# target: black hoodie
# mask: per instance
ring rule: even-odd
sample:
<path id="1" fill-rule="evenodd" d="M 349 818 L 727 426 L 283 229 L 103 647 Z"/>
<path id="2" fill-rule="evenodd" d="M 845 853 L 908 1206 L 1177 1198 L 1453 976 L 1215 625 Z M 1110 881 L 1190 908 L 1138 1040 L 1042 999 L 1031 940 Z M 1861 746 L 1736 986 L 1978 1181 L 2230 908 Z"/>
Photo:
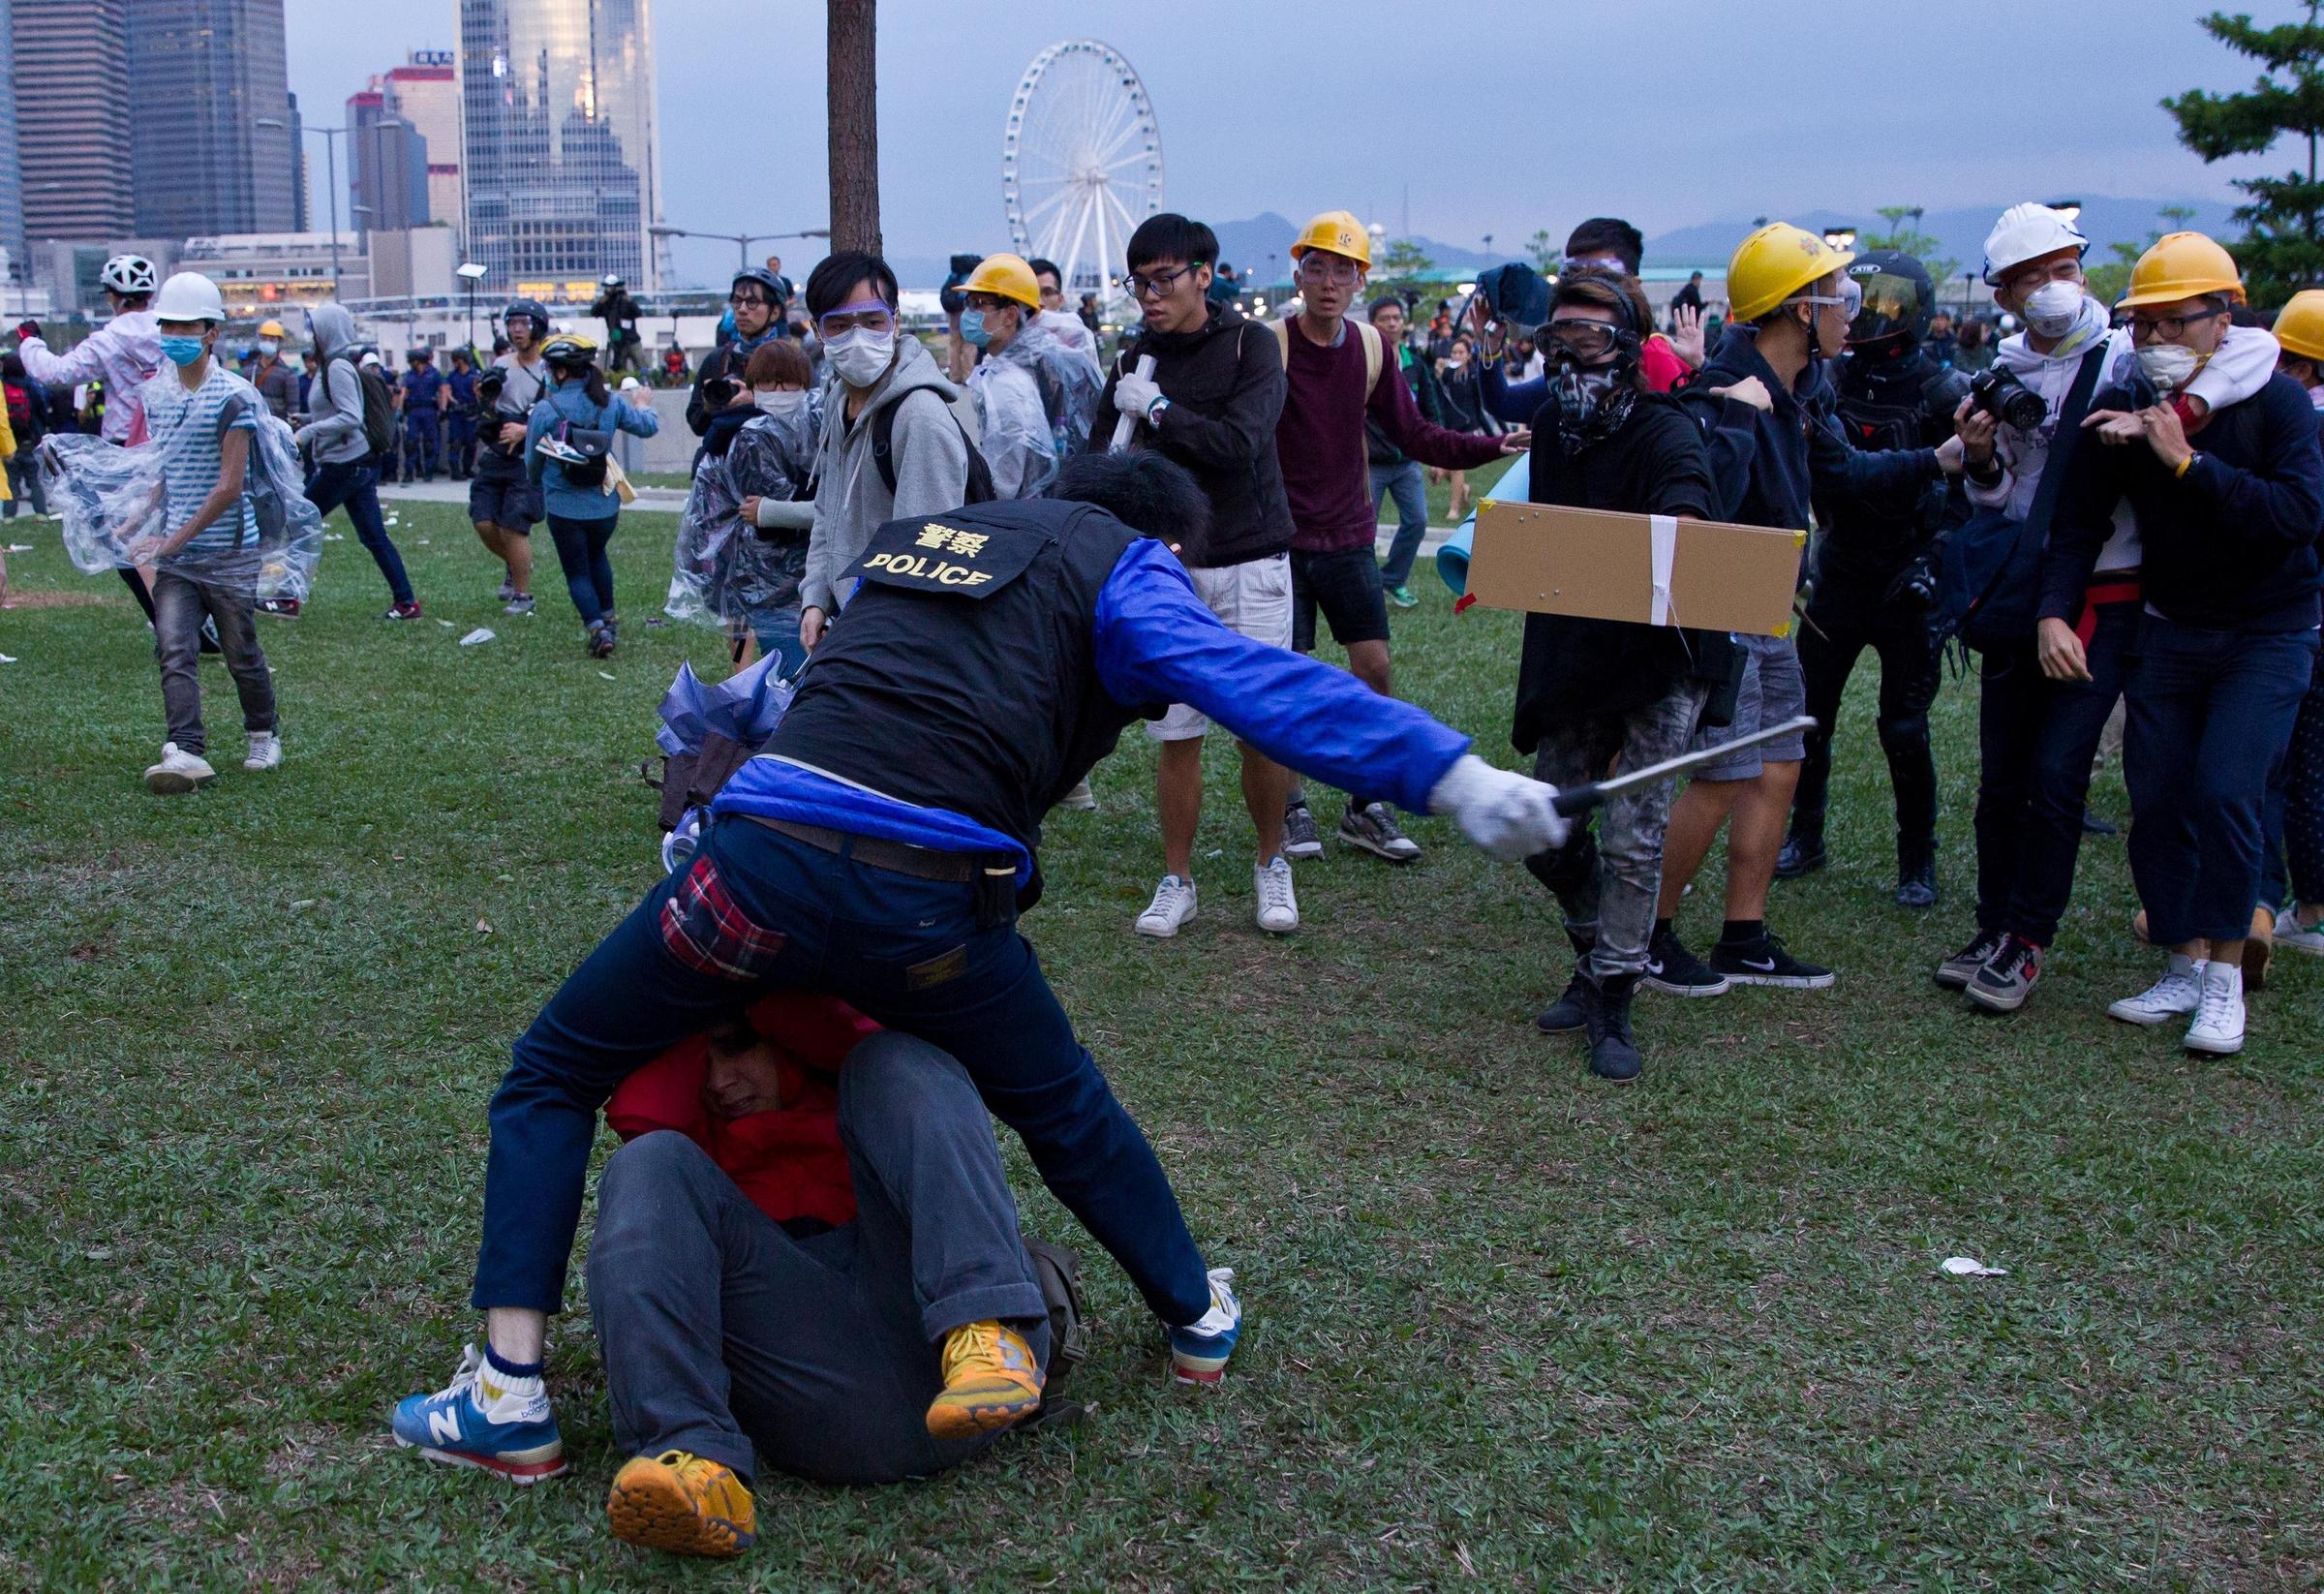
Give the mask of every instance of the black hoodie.
<path id="1" fill-rule="evenodd" d="M 1269 327 L 1249 321 L 1231 305 L 1212 302 L 1205 324 L 1184 334 L 1145 332 L 1127 344 L 1109 373 L 1088 436 L 1087 450 L 1105 451 L 1119 416 L 1114 399 L 1116 382 L 1147 353 L 1155 359 L 1153 379 L 1169 402 L 1157 430 L 1138 422 L 1137 439 L 1191 472 L 1210 504 L 1212 519 L 1206 567 L 1224 567 L 1285 553 L 1291 545 L 1293 527 L 1275 449 L 1276 425 L 1288 387 L 1278 345 Z"/>

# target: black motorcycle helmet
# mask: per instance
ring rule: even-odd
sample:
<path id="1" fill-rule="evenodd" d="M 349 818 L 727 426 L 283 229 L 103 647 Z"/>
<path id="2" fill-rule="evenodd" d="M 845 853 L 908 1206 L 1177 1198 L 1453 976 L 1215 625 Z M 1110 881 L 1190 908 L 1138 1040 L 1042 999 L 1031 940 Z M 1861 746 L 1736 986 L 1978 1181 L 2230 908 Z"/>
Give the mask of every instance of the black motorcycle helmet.
<path id="1" fill-rule="evenodd" d="M 538 301 L 528 298 L 519 298 L 510 302 L 501 318 L 503 324 L 521 316 L 533 322 L 535 342 L 547 335 L 550 324 L 547 311 Z"/>
<path id="2" fill-rule="evenodd" d="M 1859 285 L 1863 295 L 1861 307 L 1850 325 L 1846 340 L 1852 351 L 1902 353 L 1916 348 L 1928 332 L 1936 305 L 1936 289 L 1925 267 L 1914 257 L 1897 250 L 1877 250 L 1860 256 L 1845 269 L 1849 277 Z"/>

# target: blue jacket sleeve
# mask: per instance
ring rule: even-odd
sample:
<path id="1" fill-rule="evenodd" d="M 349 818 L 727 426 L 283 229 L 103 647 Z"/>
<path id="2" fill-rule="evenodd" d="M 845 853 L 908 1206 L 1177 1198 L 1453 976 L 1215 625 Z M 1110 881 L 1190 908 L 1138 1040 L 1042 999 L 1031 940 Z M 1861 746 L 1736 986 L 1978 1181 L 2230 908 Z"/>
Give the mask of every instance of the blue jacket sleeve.
<path id="1" fill-rule="evenodd" d="M 1182 702 L 1198 709 L 1280 764 L 1351 791 L 1385 796 L 1411 812 L 1426 812 L 1430 791 L 1471 742 L 1413 706 L 1374 692 L 1350 673 L 1248 638 L 1227 628 L 1199 600 L 1177 559 L 1158 541 L 1143 537 L 1123 553 L 1100 592 L 1095 618 L 1096 661 L 1101 684 L 1116 701 L 1128 706 Z"/>
<path id="2" fill-rule="evenodd" d="M 657 434 L 659 421 L 658 412 L 650 405 L 643 407 L 632 406 L 627 401 L 616 398 L 613 402 L 610 424 L 615 427 L 642 438 L 649 438 Z"/>
<path id="3" fill-rule="evenodd" d="M 2324 460 L 2320 460 L 2316 417 L 2312 409 L 2304 411 L 2296 394 L 2262 390 L 2265 464 L 2248 468 L 2235 467 L 2201 449 L 2201 433 L 2192 440 L 2197 453 L 2184 479 L 2191 497 L 2213 507 L 2218 532 L 2247 547 L 2305 547 L 2317 538 L 2320 514 L 2324 514 Z"/>
<path id="4" fill-rule="evenodd" d="M 1843 493 L 1878 504 L 1916 492 L 1923 484 L 1943 474 L 1933 447 L 1866 451 L 1851 447 L 1830 413 L 1813 413 L 1809 430 L 1811 475 L 1819 491 Z"/>
<path id="5" fill-rule="evenodd" d="M 1547 383 L 1545 377 L 1513 384 L 1507 381 L 1505 360 L 1483 362 L 1481 389 L 1486 410 L 1497 419 L 1512 425 L 1527 425 L 1545 400 Z"/>

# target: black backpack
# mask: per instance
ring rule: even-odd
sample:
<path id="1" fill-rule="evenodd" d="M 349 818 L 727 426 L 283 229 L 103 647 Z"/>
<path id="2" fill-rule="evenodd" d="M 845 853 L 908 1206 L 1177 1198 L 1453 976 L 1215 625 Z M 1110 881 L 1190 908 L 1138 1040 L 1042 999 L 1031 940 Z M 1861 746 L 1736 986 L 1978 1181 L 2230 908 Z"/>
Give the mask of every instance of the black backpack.
<path id="1" fill-rule="evenodd" d="M 873 460 L 882 480 L 893 498 L 897 485 L 897 476 L 892 452 L 892 438 L 897 413 L 903 398 L 875 411 L 872 424 L 872 444 Z M 963 504 L 975 504 L 994 501 L 996 494 L 990 467 L 975 443 L 970 439 L 955 414 L 952 417 L 962 437 L 967 454 L 967 476 Z"/>
<path id="2" fill-rule="evenodd" d="M 374 460 L 387 457 L 395 451 L 396 434 L 392 396 L 383 378 L 376 371 L 357 367 L 358 383 L 362 400 L 363 428 L 367 449 Z M 321 374 L 321 386 L 326 399 L 330 398 L 329 376 L 334 359 L 324 361 Z"/>

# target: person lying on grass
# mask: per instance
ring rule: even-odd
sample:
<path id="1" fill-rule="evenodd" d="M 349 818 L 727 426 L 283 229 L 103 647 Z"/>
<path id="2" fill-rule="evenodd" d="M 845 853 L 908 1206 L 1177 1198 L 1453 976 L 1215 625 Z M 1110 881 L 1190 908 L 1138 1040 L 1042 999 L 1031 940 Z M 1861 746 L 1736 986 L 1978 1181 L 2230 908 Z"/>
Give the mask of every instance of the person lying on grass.
<path id="1" fill-rule="evenodd" d="M 967 1459 L 1040 1407 L 1050 1357 L 1050 1320 L 984 1107 L 960 1063 L 922 1040 L 883 1030 L 835 998 L 782 993 L 668 1052 L 625 1081 L 606 1106 L 606 1120 L 626 1142 L 604 1168 L 588 1281 L 616 1439 L 627 1456 L 606 1503 L 612 1532 L 629 1542 L 679 1553 L 735 1556 L 754 1541 L 754 1463 L 823 1483 L 874 1484 L 937 1473 Z M 545 1481 L 568 1470 L 536 1368 L 511 1371 L 472 1350 L 455 1390 L 399 1403 L 394 1437 L 433 1459 L 484 1467 L 522 1484 Z M 480 1416 L 500 1425 L 534 1425 L 536 1444 L 477 1449 L 470 1430 Z"/>

